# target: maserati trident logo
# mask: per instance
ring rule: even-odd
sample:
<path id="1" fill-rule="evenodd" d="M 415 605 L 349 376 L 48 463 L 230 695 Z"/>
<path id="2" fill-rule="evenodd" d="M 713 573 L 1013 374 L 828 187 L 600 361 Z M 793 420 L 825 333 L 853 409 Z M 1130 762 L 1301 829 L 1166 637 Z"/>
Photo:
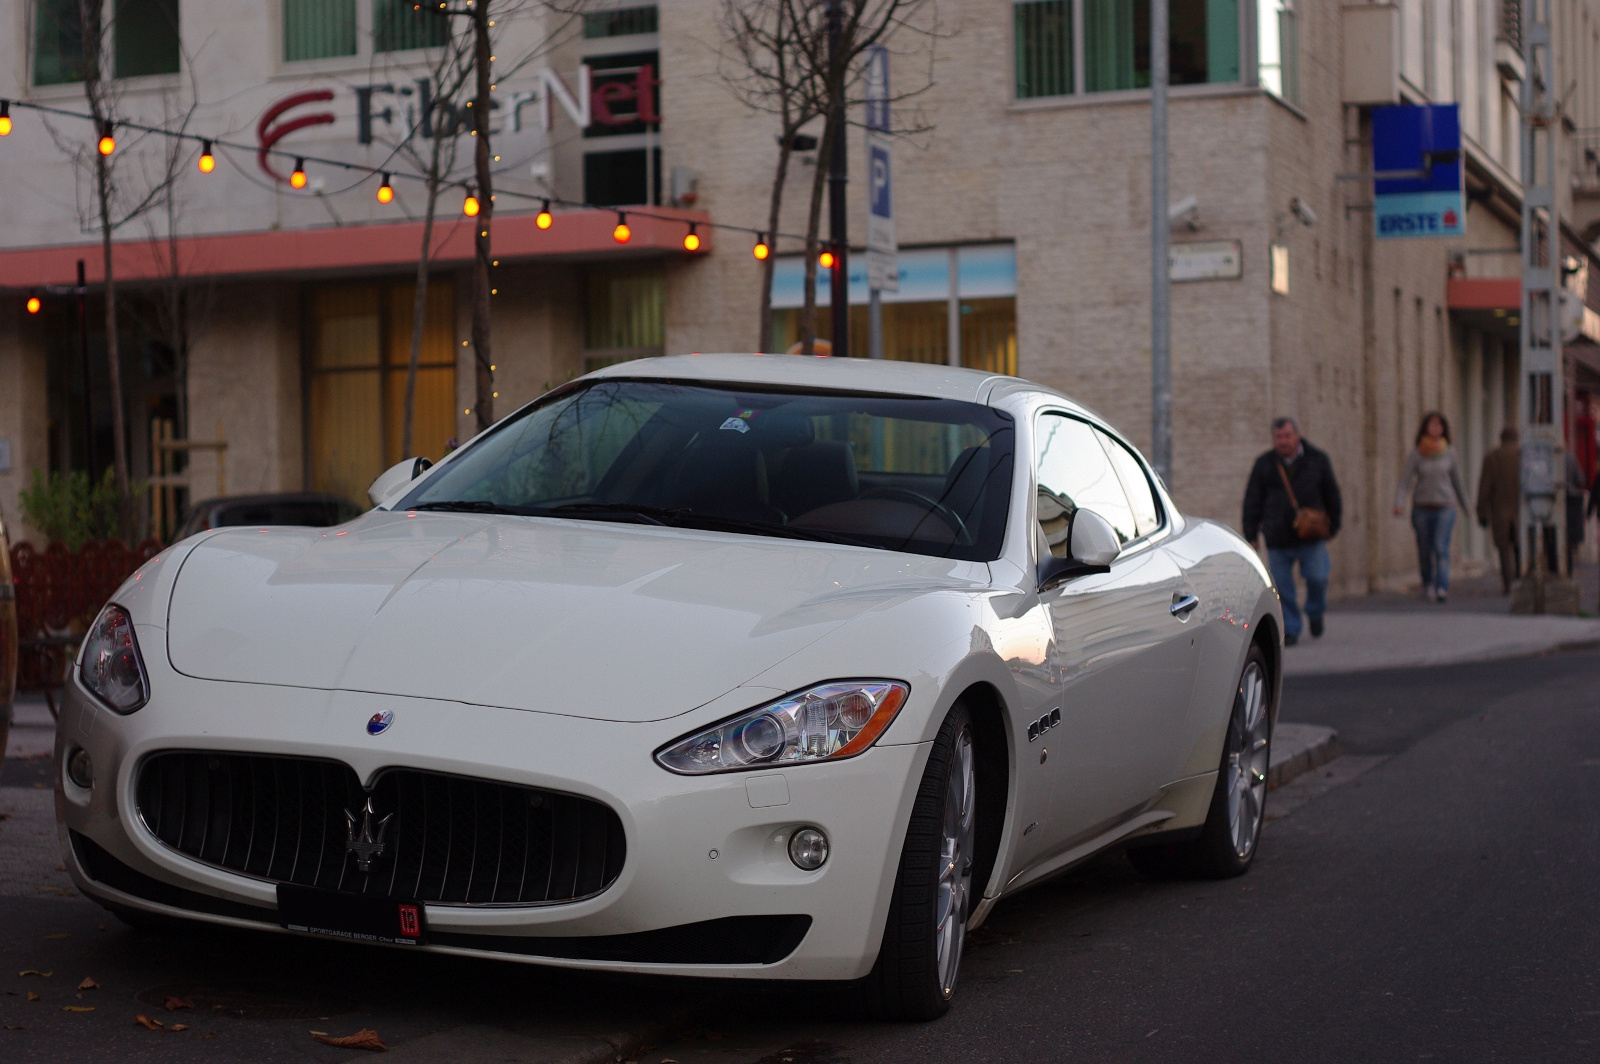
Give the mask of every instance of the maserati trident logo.
<path id="1" fill-rule="evenodd" d="M 388 814 L 379 818 L 373 804 L 373 799 L 369 796 L 361 813 L 345 810 L 347 822 L 347 836 L 346 853 L 355 855 L 358 871 L 365 873 L 370 871 L 373 861 L 383 854 L 386 844 L 384 838 L 385 830 L 394 814 Z"/>
<path id="2" fill-rule="evenodd" d="M 366 729 L 370 735 L 376 736 L 387 730 L 394 720 L 394 711 L 385 709 L 375 713 L 366 724 Z"/>

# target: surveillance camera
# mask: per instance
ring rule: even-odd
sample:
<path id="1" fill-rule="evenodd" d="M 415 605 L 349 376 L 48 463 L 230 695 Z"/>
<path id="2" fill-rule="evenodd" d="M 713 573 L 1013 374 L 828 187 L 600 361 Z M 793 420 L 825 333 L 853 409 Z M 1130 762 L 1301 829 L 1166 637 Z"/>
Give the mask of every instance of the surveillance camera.
<path id="1" fill-rule="evenodd" d="M 1190 195 L 1181 199 L 1169 207 L 1169 227 L 1174 228 L 1186 228 L 1192 231 L 1198 230 L 1201 226 L 1198 202 L 1196 196 Z"/>
<path id="2" fill-rule="evenodd" d="M 532 178 L 541 183 L 547 183 L 550 175 L 550 167 L 548 162 L 542 160 L 533 162 L 530 166 L 529 171 Z"/>
<path id="3" fill-rule="evenodd" d="M 1318 221 L 1318 217 L 1309 204 L 1299 197 L 1295 197 L 1290 200 L 1289 208 L 1291 213 L 1307 227 L 1314 226 Z"/>

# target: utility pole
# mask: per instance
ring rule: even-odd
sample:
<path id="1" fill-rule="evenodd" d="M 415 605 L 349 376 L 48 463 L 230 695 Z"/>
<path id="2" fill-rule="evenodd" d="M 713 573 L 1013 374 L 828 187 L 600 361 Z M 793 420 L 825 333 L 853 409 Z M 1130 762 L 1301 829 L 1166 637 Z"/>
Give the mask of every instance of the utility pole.
<path id="1" fill-rule="evenodd" d="M 1151 186 L 1151 325 L 1152 421 L 1151 456 L 1157 471 L 1170 488 L 1172 479 L 1170 316 L 1168 149 L 1169 15 L 1168 0 L 1150 0 L 1151 135 L 1152 139 Z"/>
<path id="2" fill-rule="evenodd" d="M 1525 540 L 1529 571 L 1512 607 L 1545 614 L 1553 606 L 1564 613 L 1567 588 L 1558 584 L 1564 562 L 1564 499 L 1565 470 L 1563 444 L 1564 401 L 1559 314 L 1560 220 L 1555 195 L 1556 134 L 1559 112 L 1551 33 L 1551 0 L 1526 0 L 1521 4 L 1525 72 L 1520 90 L 1523 203 L 1521 220 L 1522 302 L 1519 327 L 1521 356 L 1522 512 L 1518 533 Z M 1554 524 L 1557 543 L 1552 573 L 1544 551 L 1546 526 Z"/>
<path id="3" fill-rule="evenodd" d="M 846 189 L 848 181 L 846 112 L 844 96 L 845 76 L 841 42 L 843 13 L 841 0 L 828 0 L 826 10 L 826 26 L 829 60 L 829 88 L 832 113 L 829 118 L 835 130 L 830 153 L 828 181 L 829 243 L 835 260 L 830 272 L 830 308 L 832 319 L 832 355 L 839 357 L 849 357 L 848 252 Z"/>

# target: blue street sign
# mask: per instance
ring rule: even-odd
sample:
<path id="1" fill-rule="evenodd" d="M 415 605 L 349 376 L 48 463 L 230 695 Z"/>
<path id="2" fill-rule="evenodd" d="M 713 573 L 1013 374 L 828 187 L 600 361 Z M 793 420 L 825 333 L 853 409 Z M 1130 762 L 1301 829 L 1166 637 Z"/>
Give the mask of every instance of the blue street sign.
<path id="1" fill-rule="evenodd" d="M 889 132 L 891 123 L 889 100 L 889 53 L 882 44 L 873 44 L 867 48 L 864 74 L 865 88 L 866 129 L 879 132 Z"/>
<path id="2" fill-rule="evenodd" d="M 876 217 L 893 221 L 893 214 L 891 196 L 891 151 L 887 142 L 869 141 L 870 163 L 870 214 Z"/>
<path id="3" fill-rule="evenodd" d="M 1465 208 L 1458 104 L 1434 104 L 1421 106 L 1399 106 L 1376 108 L 1372 114 L 1373 167 L 1379 173 L 1420 172 L 1418 177 L 1381 179 L 1374 182 L 1374 226 L 1378 239 L 1464 236 Z"/>

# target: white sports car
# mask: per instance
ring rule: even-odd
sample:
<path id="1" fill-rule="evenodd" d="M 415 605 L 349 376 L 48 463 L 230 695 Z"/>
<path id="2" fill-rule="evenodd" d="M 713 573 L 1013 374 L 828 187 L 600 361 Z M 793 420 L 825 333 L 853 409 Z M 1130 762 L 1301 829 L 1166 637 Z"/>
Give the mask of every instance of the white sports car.
<path id="1" fill-rule="evenodd" d="M 57 729 L 57 808 L 67 865 L 84 893 L 134 921 L 155 915 L 577 967 L 706 976 L 852 981 L 879 1015 L 927 1019 L 943 1012 L 956 985 L 964 937 L 999 899 L 1116 846 L 1148 874 L 1226 876 L 1250 867 L 1260 830 L 1281 652 L 1278 598 L 1254 551 L 1226 527 L 1181 515 L 1140 455 L 1099 417 L 1051 390 L 1014 378 L 926 365 L 786 356 L 672 356 L 611 367 L 552 390 L 438 463 L 404 462 L 374 483 L 375 510 L 339 528 L 224 528 L 181 542 L 144 566 L 113 596 L 86 639 Z"/>

